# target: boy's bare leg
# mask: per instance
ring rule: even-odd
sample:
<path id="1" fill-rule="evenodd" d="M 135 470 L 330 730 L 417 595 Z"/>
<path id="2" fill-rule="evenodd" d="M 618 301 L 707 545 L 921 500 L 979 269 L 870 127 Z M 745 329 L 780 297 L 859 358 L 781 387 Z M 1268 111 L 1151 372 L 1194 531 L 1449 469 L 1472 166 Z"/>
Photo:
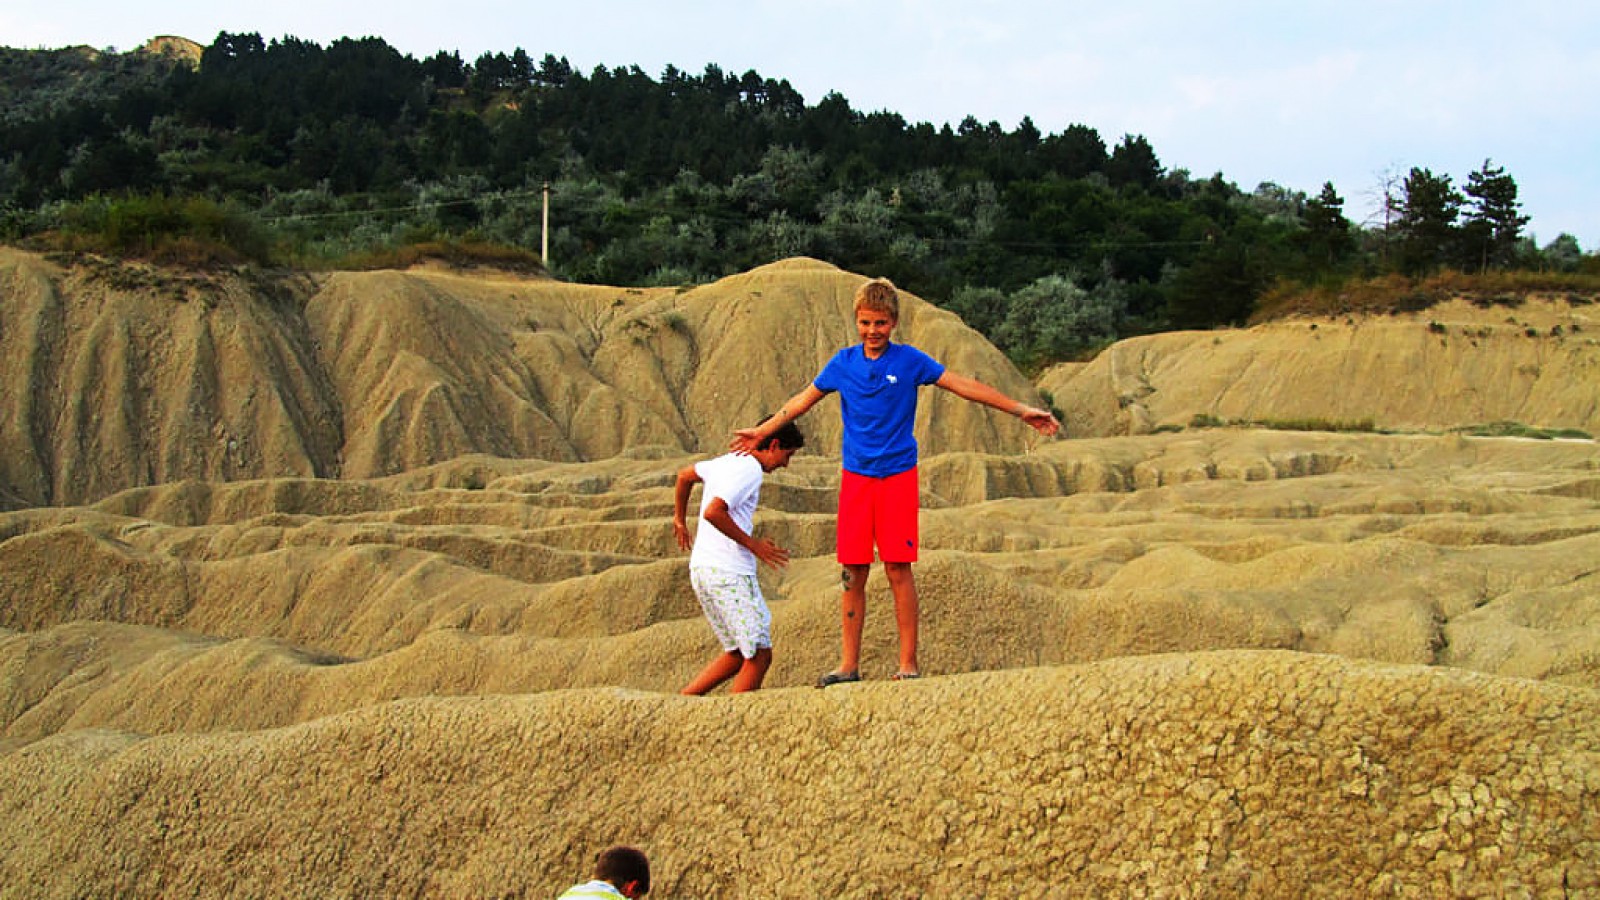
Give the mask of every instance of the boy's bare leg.
<path id="1" fill-rule="evenodd" d="M 727 651 L 715 658 L 687 685 L 679 692 L 684 695 L 704 695 L 739 672 L 745 661 L 742 655 L 737 651 Z"/>
<path id="2" fill-rule="evenodd" d="M 886 563 L 883 568 L 894 598 L 896 621 L 900 640 L 899 674 L 911 674 L 920 673 L 918 661 L 919 600 L 911 563 Z"/>
<path id="3" fill-rule="evenodd" d="M 741 660 L 741 665 L 730 689 L 730 693 L 740 693 L 759 689 L 770 666 L 772 659 L 772 652 L 770 648 L 759 648 L 754 657 Z"/>
<path id="4" fill-rule="evenodd" d="M 841 659 L 838 671 L 844 673 L 858 673 L 866 602 L 866 585 L 871 565 L 845 565 L 844 569 L 847 576 L 841 601 L 842 642 Z"/>

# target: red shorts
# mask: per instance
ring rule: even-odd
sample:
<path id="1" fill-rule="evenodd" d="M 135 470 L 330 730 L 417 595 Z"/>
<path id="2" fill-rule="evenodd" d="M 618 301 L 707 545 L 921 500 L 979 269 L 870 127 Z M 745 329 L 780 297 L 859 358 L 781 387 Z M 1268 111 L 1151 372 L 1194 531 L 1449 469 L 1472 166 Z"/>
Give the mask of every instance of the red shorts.
<path id="1" fill-rule="evenodd" d="M 884 562 L 908 563 L 917 562 L 919 538 L 919 493 L 917 468 L 885 478 L 875 478 L 842 471 L 837 520 L 837 561 L 843 565 L 867 565 L 873 563 L 875 543 L 879 559 Z"/>

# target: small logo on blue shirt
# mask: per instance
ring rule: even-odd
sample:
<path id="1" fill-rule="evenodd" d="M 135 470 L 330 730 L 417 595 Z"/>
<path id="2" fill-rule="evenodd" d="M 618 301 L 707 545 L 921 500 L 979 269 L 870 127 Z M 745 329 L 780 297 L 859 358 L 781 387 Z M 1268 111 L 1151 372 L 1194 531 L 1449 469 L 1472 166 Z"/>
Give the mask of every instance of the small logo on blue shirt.
<path id="1" fill-rule="evenodd" d="M 897 384 L 898 379 L 894 374 L 890 374 L 886 376 L 888 381 L 892 384 Z"/>

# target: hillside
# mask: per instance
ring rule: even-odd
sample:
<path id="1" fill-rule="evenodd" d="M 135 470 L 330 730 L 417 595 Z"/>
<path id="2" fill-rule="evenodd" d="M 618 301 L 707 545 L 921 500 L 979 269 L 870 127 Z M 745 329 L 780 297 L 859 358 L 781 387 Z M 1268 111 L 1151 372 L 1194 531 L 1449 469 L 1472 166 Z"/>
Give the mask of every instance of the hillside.
<path id="1" fill-rule="evenodd" d="M 183 62 L 193 68 L 198 68 L 205 48 L 193 40 L 179 36 L 161 35 L 152 38 L 140 48 L 140 52 Z"/>
<path id="2" fill-rule="evenodd" d="M 1292 318 L 1232 331 L 1165 333 L 1120 342 L 1088 364 L 1060 366 L 1044 374 L 1038 383 L 1067 415 L 1075 434 L 1145 434 L 1160 427 L 1187 426 L 1196 415 L 1224 421 L 1370 423 L 1374 428 L 1407 431 L 1441 431 L 1509 420 L 1540 429 L 1572 429 L 1600 436 L 1600 307 L 1545 295 L 1510 305 L 1455 300 L 1420 311 L 1378 315 Z"/>
<path id="3" fill-rule="evenodd" d="M 1273 286 L 1345 284 L 1368 276 L 1405 281 L 1449 271 L 1573 279 L 1592 295 L 1600 260 L 1569 234 L 1535 247 L 1514 174 L 1496 166 L 1448 174 L 1426 159 L 1395 175 L 1395 227 L 1376 232 L 1355 221 L 1353 184 L 1312 195 L 1268 181 L 1243 190 L 1216 170 L 1204 177 L 1140 134 L 1104 135 L 1091 123 L 1065 123 L 1049 134 L 1025 117 L 1010 128 L 968 117 L 941 127 L 888 110 L 857 110 L 836 90 L 808 101 L 787 80 L 707 63 L 696 73 L 669 63 L 659 75 L 625 63 L 580 71 L 563 57 L 509 46 L 467 59 L 448 46 L 419 59 L 372 35 L 320 44 L 300 37 L 221 31 L 205 46 L 163 35 L 128 53 L 0 48 L 0 239 L 29 246 L 187 263 L 250 261 L 256 265 L 351 269 L 416 242 L 469 242 L 540 252 L 556 276 L 570 283 L 645 286 L 704 285 L 789 257 L 821 258 L 852 271 L 879 274 L 956 310 L 1015 360 L 1068 360 L 1123 336 L 1246 322 L 1274 301 Z M 1453 215 L 1443 220 L 1426 198 L 1437 194 Z"/>
<path id="4" fill-rule="evenodd" d="M 0 249 L 0 327 L 8 345 L 0 372 L 0 508 L 87 502 L 127 488 L 190 479 L 221 481 L 287 476 L 365 478 L 405 471 L 475 453 L 565 461 L 595 460 L 646 447 L 679 454 L 721 448 L 734 427 L 758 421 L 811 379 L 828 353 L 853 340 L 849 303 L 860 277 L 818 262 L 792 259 L 692 290 L 615 288 L 426 269 L 297 277 L 271 284 L 236 275 L 183 275 L 149 267 L 59 266 L 35 255 Z M 913 297 L 904 308 L 904 337 L 958 368 L 1022 398 L 1037 396 L 1005 358 L 954 317 Z M 1020 450 L 1026 439 L 1002 416 L 949 397 L 931 396 L 919 438 L 929 451 Z M 837 444 L 837 413 L 805 422 L 814 441 Z"/>
<path id="5" fill-rule="evenodd" d="M 791 394 L 849 334 L 848 297 L 861 276 L 809 259 L 778 263 L 691 290 L 632 290 L 439 269 L 310 276 L 218 275 L 62 263 L 10 250 L 0 257 L 0 457 L 11 508 L 0 518 L 0 896 L 554 896 L 618 839 L 650 851 L 660 897 L 1117 896 L 1600 896 L 1600 452 L 1591 440 L 1532 441 L 1442 433 L 1496 410 L 1544 427 L 1585 424 L 1563 394 L 1499 376 L 1532 365 L 1576 373 L 1593 356 L 1587 308 L 1528 303 L 1522 337 L 1473 333 L 1452 309 L 1403 318 L 1289 323 L 1113 347 L 1102 359 L 1040 380 L 1071 421 L 1070 439 L 1033 442 L 1016 421 L 927 392 L 923 408 L 923 681 L 896 684 L 887 584 L 870 580 L 863 684 L 813 690 L 837 652 L 838 570 L 831 554 L 838 437 L 834 400 L 804 418 L 809 448 L 766 482 L 756 529 L 793 551 L 793 565 L 761 574 L 774 614 L 775 664 L 762 693 L 687 699 L 674 694 L 714 650 L 670 529 L 673 473 Z M 1318 384 L 1300 371 L 1346 372 L 1298 415 L 1414 425 L 1412 434 L 1227 429 L 1155 430 L 1200 414 L 1260 422 L 1285 414 L 1262 383 Z M 953 365 L 1026 397 L 1034 388 L 953 315 L 913 298 L 904 335 Z M 1482 405 L 1399 405 L 1384 345 L 1417 361 L 1412 383 L 1471 385 Z M 1149 390 L 1122 407 L 1106 356 L 1137 361 Z M 1236 363 L 1245 351 L 1279 367 Z"/>

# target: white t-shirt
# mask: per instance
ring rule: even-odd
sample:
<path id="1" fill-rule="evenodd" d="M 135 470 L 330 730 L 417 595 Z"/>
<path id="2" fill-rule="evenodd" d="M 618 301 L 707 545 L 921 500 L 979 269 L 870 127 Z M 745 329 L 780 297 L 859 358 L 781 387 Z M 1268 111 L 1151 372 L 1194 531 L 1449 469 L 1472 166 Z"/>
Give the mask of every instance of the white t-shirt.
<path id="1" fill-rule="evenodd" d="M 620 898 L 625 896 L 607 881 L 593 880 L 584 884 L 574 886 L 562 894 L 557 900 L 579 900 L 579 898 Z"/>
<path id="2" fill-rule="evenodd" d="M 702 495 L 699 510 L 701 519 L 697 529 L 690 559 L 690 566 L 705 566 L 750 575 L 756 575 L 758 561 L 754 554 L 734 541 L 704 519 L 705 511 L 713 499 L 720 498 L 726 503 L 732 520 L 748 534 L 753 534 L 753 521 L 764 473 L 760 464 L 753 456 L 730 453 L 695 464 L 695 470 L 702 480 Z"/>

